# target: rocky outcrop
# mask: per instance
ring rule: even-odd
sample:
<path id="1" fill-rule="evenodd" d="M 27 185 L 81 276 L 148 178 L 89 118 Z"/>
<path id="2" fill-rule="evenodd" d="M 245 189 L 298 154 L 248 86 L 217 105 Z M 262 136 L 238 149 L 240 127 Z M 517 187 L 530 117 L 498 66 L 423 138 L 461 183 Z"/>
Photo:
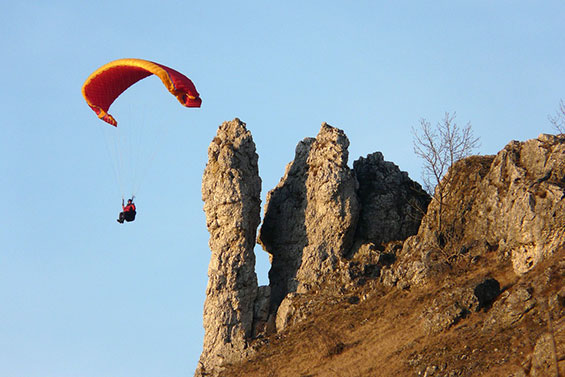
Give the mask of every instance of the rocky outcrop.
<path id="1" fill-rule="evenodd" d="M 477 207 L 477 221 L 481 215 L 484 219 L 474 234 L 479 240 L 479 232 L 483 233 L 488 243 L 503 253 L 511 254 L 515 272 L 521 274 L 527 272 L 543 259 L 565 245 L 565 170 L 565 137 L 558 137 L 550 135 L 540 135 L 539 138 L 523 142 L 511 142 L 495 158 L 484 183 L 481 188 L 483 205 Z"/>
<path id="2" fill-rule="evenodd" d="M 490 307 L 493 302 L 500 294 L 500 284 L 496 279 L 488 278 L 479 283 L 471 281 L 464 286 L 454 286 L 449 281 L 443 286 L 440 294 L 432 299 L 425 312 L 421 315 L 423 328 L 429 333 L 437 333 L 448 329 L 472 313 Z"/>
<path id="3" fill-rule="evenodd" d="M 530 377 L 561 376 L 565 375 L 565 318 L 561 318 L 560 320 L 552 324 L 551 331 L 543 334 L 538 338 L 532 356 L 532 367 L 530 373 Z"/>
<path id="4" fill-rule="evenodd" d="M 204 347 L 195 376 L 218 376 L 224 364 L 239 360 L 246 355 L 248 348 L 248 341 L 253 335 L 254 314 L 261 310 L 261 302 L 268 293 L 262 288 L 260 296 L 264 298 L 256 305 L 258 290 L 255 268 L 255 256 L 253 251 L 256 240 L 256 233 L 260 220 L 260 199 L 261 181 L 258 174 L 258 157 L 255 151 L 255 145 L 250 133 L 238 118 L 221 125 L 208 150 L 208 162 L 204 172 L 202 187 L 202 195 L 208 230 L 210 234 L 209 245 L 212 253 L 208 271 L 209 278 L 204 309 Z"/>
<path id="5" fill-rule="evenodd" d="M 490 312 L 487 318 L 484 322 L 483 329 L 484 332 L 492 331 L 492 329 L 509 328 L 513 326 L 519 321 L 523 319 L 527 313 L 531 311 L 536 305 L 536 300 L 533 294 L 534 289 L 531 284 L 520 284 L 512 289 L 502 293 Z"/>
<path id="6" fill-rule="evenodd" d="M 358 194 L 361 210 L 357 230 L 356 239 L 364 243 L 369 242 L 379 245 L 392 241 L 403 240 L 416 234 L 431 198 L 417 182 L 411 180 L 406 172 L 401 171 L 394 163 L 385 161 L 382 153 L 376 152 L 354 162 L 354 171 L 359 184 Z"/>
<path id="7" fill-rule="evenodd" d="M 323 123 L 317 137 L 305 139 L 298 144 L 294 161 L 288 165 L 284 176 L 276 188 L 268 192 L 263 223 L 260 230 L 259 241 L 265 250 L 270 254 L 272 265 L 269 275 L 272 292 L 272 305 L 276 308 L 289 292 L 306 292 L 313 286 L 323 283 L 329 272 L 334 270 L 340 258 L 349 251 L 352 244 L 359 212 L 359 206 L 356 192 L 357 182 L 353 173 L 347 165 L 349 142 L 343 131 Z"/>
<path id="8" fill-rule="evenodd" d="M 488 252 L 496 252 L 502 258 L 511 257 L 515 273 L 524 274 L 545 258 L 565 246 L 565 152 L 565 136 L 540 135 L 537 139 L 521 142 L 513 141 L 495 156 L 473 156 L 460 161 L 452 166 L 446 178 L 446 196 L 441 210 L 438 199 L 432 201 L 424 218 L 418 234 L 405 242 L 397 264 L 398 269 L 392 273 L 388 270 L 389 280 L 406 285 L 422 283 L 426 277 L 441 273 L 442 267 L 465 255 L 478 258 Z"/>
<path id="9" fill-rule="evenodd" d="M 565 294 L 562 283 L 565 275 L 565 263 L 557 261 L 565 250 L 565 136 L 540 135 L 537 139 L 510 143 L 495 156 L 472 156 L 454 164 L 444 179 L 445 195 L 441 207 L 437 196 L 432 199 L 403 172 L 377 152 L 355 162 L 352 170 L 347 166 L 349 141 L 342 130 L 323 124 L 316 138 L 307 138 L 298 143 L 294 157 L 278 185 L 268 193 L 258 241 L 271 257 L 270 283 L 269 287 L 257 287 L 253 249 L 259 220 L 260 186 L 254 142 L 244 124 L 237 119 L 222 124 L 209 149 L 209 161 L 204 174 L 202 190 L 212 253 L 204 315 L 205 340 L 197 376 L 219 376 L 226 365 L 247 358 L 252 347 L 284 343 L 286 334 L 271 338 L 262 335 L 288 328 L 290 334 L 299 322 L 310 322 L 296 328 L 306 333 L 315 313 L 350 307 L 351 314 L 364 322 L 343 326 L 339 330 L 356 332 L 364 323 L 387 315 L 385 297 L 417 297 L 416 310 L 405 336 L 412 331 L 432 334 L 430 342 L 446 333 L 474 337 L 475 343 L 461 355 L 450 355 L 447 346 L 437 358 L 425 349 L 407 359 L 421 374 L 434 375 L 449 370 L 458 376 L 476 368 L 482 372 L 506 360 L 499 358 L 483 369 L 479 358 L 483 350 L 476 339 L 498 337 L 498 342 L 483 353 L 489 355 L 510 344 L 505 337 L 517 328 L 527 329 L 532 345 L 529 350 L 519 334 L 523 362 L 514 366 L 517 375 L 545 375 L 552 369 L 563 371 Z M 388 318 L 392 323 L 413 312 L 412 303 L 405 303 L 404 309 Z M 364 316 L 352 308 L 371 304 L 369 300 L 380 300 Z M 340 340 L 332 345 L 341 347 L 332 356 L 357 345 Z M 423 354 L 429 364 L 415 360 Z M 331 322 L 341 317 L 337 314 L 329 317 Z M 397 352 L 409 352 L 411 345 Z"/>
<path id="10" fill-rule="evenodd" d="M 271 311 L 274 315 L 279 305 L 283 304 L 276 316 L 277 330 L 301 316 L 295 309 L 296 295 L 329 284 L 338 289 L 343 286 L 359 284 L 379 276 L 382 266 L 392 263 L 386 244 L 392 241 L 401 241 L 416 233 L 430 200 L 429 195 L 394 164 L 386 161 L 381 153 L 377 152 L 355 161 L 353 170 L 347 166 L 349 142 L 343 131 L 323 123 L 317 138 L 306 138 L 297 145 L 294 160 L 287 166 L 285 174 L 277 186 L 267 194 L 264 218 L 259 235 L 259 242 L 270 255 L 272 264 L 269 274 L 271 290 Z"/>

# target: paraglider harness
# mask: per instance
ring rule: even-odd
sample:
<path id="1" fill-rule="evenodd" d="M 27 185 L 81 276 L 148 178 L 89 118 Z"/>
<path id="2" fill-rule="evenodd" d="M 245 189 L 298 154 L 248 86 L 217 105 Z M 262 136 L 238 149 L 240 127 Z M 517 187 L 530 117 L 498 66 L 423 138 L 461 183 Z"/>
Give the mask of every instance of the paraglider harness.
<path id="1" fill-rule="evenodd" d="M 125 221 L 130 222 L 135 220 L 136 212 L 136 207 L 134 203 L 133 202 L 134 196 L 131 197 L 133 198 L 129 199 L 128 198 L 128 202 L 127 206 L 124 206 L 124 200 L 122 197 L 122 207 L 123 211 L 121 213 L 120 211 L 118 222 L 123 223 L 125 219 Z"/>

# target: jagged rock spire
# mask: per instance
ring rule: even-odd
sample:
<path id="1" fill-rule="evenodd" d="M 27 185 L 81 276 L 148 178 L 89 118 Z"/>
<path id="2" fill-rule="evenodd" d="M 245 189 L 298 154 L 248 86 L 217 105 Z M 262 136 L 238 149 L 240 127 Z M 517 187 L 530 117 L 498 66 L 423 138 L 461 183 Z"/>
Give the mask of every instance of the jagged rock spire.
<path id="1" fill-rule="evenodd" d="M 204 309 L 204 347 L 195 376 L 217 376 L 221 374 L 222 366 L 232 361 L 239 360 L 247 354 L 248 340 L 252 337 L 254 306 L 258 290 L 255 268 L 255 256 L 253 251 L 256 240 L 256 233 L 260 220 L 260 200 L 261 180 L 258 174 L 258 158 L 252 137 L 245 124 L 236 118 L 232 121 L 222 123 L 208 150 L 208 162 L 204 172 L 202 186 L 202 195 L 208 228 L 210 235 L 209 245 L 212 253 L 208 271 L 209 278 Z"/>
<path id="2" fill-rule="evenodd" d="M 268 192 L 263 224 L 260 230 L 259 241 L 263 247 L 271 256 L 272 265 L 269 275 L 272 292 L 272 302 L 275 308 L 289 292 L 305 292 L 312 286 L 323 282 L 325 274 L 335 267 L 340 257 L 348 251 L 352 244 L 359 211 L 359 206 L 356 193 L 356 181 L 353 173 L 347 165 L 349 141 L 343 131 L 323 123 L 317 137 L 305 139 L 298 144 L 294 161 L 288 165 L 284 176 L 276 188 Z"/>

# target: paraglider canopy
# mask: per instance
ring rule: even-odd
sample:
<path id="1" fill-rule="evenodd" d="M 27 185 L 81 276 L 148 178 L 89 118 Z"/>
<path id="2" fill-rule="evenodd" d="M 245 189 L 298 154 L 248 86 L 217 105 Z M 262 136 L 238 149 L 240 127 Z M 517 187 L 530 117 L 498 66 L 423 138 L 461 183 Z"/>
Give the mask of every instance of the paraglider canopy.
<path id="1" fill-rule="evenodd" d="M 118 96 L 138 81 L 153 74 L 159 77 L 170 93 L 174 95 L 183 106 L 190 107 L 200 107 L 202 102 L 196 89 L 191 80 L 179 72 L 158 63 L 140 59 L 120 59 L 101 66 L 87 78 L 82 88 L 82 93 L 87 103 L 99 118 L 112 125 L 117 127 L 117 121 L 108 112 L 110 106 Z"/>

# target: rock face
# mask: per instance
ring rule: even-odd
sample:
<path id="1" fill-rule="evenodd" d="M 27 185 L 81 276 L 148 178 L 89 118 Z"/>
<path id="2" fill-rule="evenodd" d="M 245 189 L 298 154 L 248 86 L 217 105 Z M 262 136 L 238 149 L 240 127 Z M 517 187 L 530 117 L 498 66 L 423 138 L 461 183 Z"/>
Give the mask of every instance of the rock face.
<path id="1" fill-rule="evenodd" d="M 224 364 L 238 360 L 245 356 L 249 340 L 252 336 L 255 307 L 258 290 L 255 268 L 255 256 L 253 251 L 256 240 L 256 233 L 260 220 L 260 199 L 261 181 L 258 174 L 258 157 L 255 151 L 255 146 L 250 133 L 238 118 L 221 125 L 208 150 L 208 163 L 205 169 L 202 186 L 202 195 L 210 238 L 209 243 L 212 253 L 208 271 L 209 278 L 204 309 L 204 347 L 195 376 L 218 376 Z M 268 293 L 262 292 L 263 297 Z"/>
<path id="2" fill-rule="evenodd" d="M 431 199 L 418 183 L 411 180 L 406 172 L 402 172 L 394 163 L 385 161 L 382 153 L 376 152 L 354 162 L 354 171 L 359 183 L 358 193 L 361 210 L 357 231 L 356 238 L 364 242 L 369 241 L 378 245 L 397 240 L 404 240 L 408 237 L 416 234 Z"/>
<path id="3" fill-rule="evenodd" d="M 440 212 L 439 201 L 432 201 L 423 220 L 419 233 L 405 241 L 398 266 L 403 266 L 396 271 L 396 279 L 404 285 L 418 284 L 427 276 L 441 272 L 441 266 L 465 255 L 480 257 L 487 252 L 496 251 L 501 258 L 510 257 L 516 274 L 524 274 L 545 258 L 565 246 L 565 153 L 565 136 L 540 135 L 537 139 L 521 142 L 513 141 L 495 156 L 474 156 L 460 161 L 453 165 L 445 179 L 448 180 L 446 200 L 443 204 L 441 227 L 438 220 Z"/>
<path id="4" fill-rule="evenodd" d="M 511 142 L 495 157 L 482 188 L 484 204 L 478 208 L 477 215 L 487 217 L 479 231 L 483 231 L 489 244 L 497 246 L 500 251 L 511 253 L 515 273 L 522 274 L 528 271 L 546 256 L 552 254 L 556 249 L 565 245 L 565 175 L 565 137 L 560 138 L 550 135 L 540 135 L 540 138 L 522 142 Z"/>
<path id="5" fill-rule="evenodd" d="M 565 372 L 565 364 L 564 360 L 565 352 L 565 348 L 563 345 L 563 341 L 565 337 L 565 325 L 561 322 L 554 333 L 546 333 L 541 336 L 536 343 L 532 357 L 532 366 L 529 377 L 562 376 Z"/>
<path id="6" fill-rule="evenodd" d="M 348 252 L 352 244 L 359 212 L 359 205 L 356 192 L 357 182 L 353 173 L 347 165 L 349 142 L 343 131 L 323 123 L 317 137 L 305 139 L 298 144 L 294 161 L 288 165 L 284 176 L 276 188 L 268 192 L 263 224 L 260 230 L 259 242 L 271 257 L 272 265 L 269 275 L 272 292 L 272 305 L 276 308 L 289 292 L 305 292 L 315 285 L 322 283 L 328 272 L 332 271 L 341 257 Z"/>

